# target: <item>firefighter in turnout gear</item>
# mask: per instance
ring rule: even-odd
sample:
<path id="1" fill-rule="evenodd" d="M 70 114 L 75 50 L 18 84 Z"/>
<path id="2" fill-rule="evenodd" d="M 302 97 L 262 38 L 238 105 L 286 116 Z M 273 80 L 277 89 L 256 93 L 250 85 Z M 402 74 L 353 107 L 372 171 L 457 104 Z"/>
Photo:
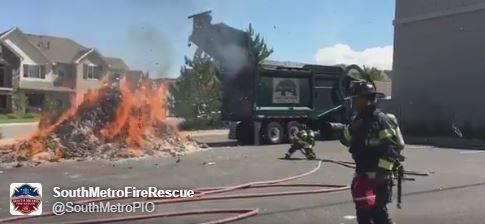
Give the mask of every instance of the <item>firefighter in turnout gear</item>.
<path id="1" fill-rule="evenodd" d="M 351 96 L 347 98 L 352 101 L 352 108 L 356 113 L 350 124 L 345 128 L 341 142 L 348 147 L 356 164 L 355 176 L 352 182 L 351 189 L 352 195 L 356 206 L 357 220 L 359 224 L 389 224 L 393 223 L 389 215 L 387 205 L 391 202 L 393 182 L 393 175 L 403 157 L 399 154 L 404 147 L 404 142 L 400 133 L 397 121 L 393 115 L 381 112 L 376 106 L 376 99 L 385 95 L 377 92 L 374 84 L 366 81 L 354 82 L 351 88 Z"/>
<path id="2" fill-rule="evenodd" d="M 292 145 L 288 151 L 285 155 L 285 159 L 289 159 L 294 152 L 298 150 L 301 150 L 304 154 L 307 159 L 312 160 L 316 159 L 316 155 L 313 150 L 313 148 L 315 144 L 315 135 L 313 131 L 306 126 L 307 125 L 301 124 L 298 131 L 293 139 Z"/>

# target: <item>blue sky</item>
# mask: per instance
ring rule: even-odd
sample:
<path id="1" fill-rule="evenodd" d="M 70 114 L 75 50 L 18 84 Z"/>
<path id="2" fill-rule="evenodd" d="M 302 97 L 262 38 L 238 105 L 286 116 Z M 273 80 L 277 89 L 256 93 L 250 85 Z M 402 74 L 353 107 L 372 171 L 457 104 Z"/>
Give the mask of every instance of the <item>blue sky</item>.
<path id="1" fill-rule="evenodd" d="M 274 54 L 269 58 L 278 60 L 328 64 L 335 63 L 347 63 L 368 64 L 383 68 L 389 68 L 392 58 L 393 28 L 392 23 L 395 8 L 393 0 L 225 0 L 75 0 L 71 1 L 55 0 L 2 0 L 2 14 L 0 14 L 0 30 L 6 30 L 13 26 L 17 26 L 26 33 L 42 34 L 66 37 L 73 39 L 87 47 L 94 47 L 106 56 L 115 56 L 123 58 L 131 68 L 150 71 L 151 76 L 177 77 L 185 55 L 191 56 L 195 47 L 188 47 L 188 38 L 193 24 L 186 16 L 208 10 L 212 10 L 213 22 L 223 22 L 236 28 L 245 29 L 251 22 L 256 31 L 261 33 L 270 46 L 274 48 Z"/>

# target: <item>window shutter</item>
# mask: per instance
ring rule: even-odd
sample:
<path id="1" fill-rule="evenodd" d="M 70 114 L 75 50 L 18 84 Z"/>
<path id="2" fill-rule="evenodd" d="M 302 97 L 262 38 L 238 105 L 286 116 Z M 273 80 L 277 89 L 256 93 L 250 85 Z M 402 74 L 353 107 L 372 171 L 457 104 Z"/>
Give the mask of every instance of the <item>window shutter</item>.
<path id="1" fill-rule="evenodd" d="M 94 67 L 94 69 L 93 74 L 94 72 L 93 77 L 94 79 L 98 79 L 99 77 L 100 72 L 100 68 L 101 67 L 98 66 Z"/>
<path id="2" fill-rule="evenodd" d="M 100 66 L 99 69 L 98 79 L 102 79 L 104 74 L 103 72 L 104 70 L 103 71 L 103 66 Z"/>
<path id="3" fill-rule="evenodd" d="M 40 78 L 45 79 L 46 73 L 46 67 L 43 65 L 39 66 L 40 68 Z"/>
<path id="4" fill-rule="evenodd" d="M 23 67 L 23 77 L 28 77 L 28 65 L 24 64 Z"/>
<path id="5" fill-rule="evenodd" d="M 87 79 L 88 66 L 85 64 L 83 64 L 83 78 L 86 79 Z"/>

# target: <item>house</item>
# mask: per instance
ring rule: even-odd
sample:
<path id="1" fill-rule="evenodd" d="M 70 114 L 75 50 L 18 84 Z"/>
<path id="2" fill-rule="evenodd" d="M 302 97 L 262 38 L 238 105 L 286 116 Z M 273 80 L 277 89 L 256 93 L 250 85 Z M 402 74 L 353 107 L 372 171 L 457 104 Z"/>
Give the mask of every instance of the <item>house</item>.
<path id="1" fill-rule="evenodd" d="M 131 86 L 132 89 L 136 89 L 139 84 L 139 83 L 145 76 L 145 75 L 142 71 L 136 70 L 130 70 L 124 73 L 124 77 Z"/>
<path id="2" fill-rule="evenodd" d="M 104 57 L 104 60 L 107 62 L 108 66 L 113 78 L 121 78 L 121 77 L 125 72 L 129 71 L 129 68 L 122 59 L 118 58 L 110 57 Z"/>
<path id="3" fill-rule="evenodd" d="M 82 93 L 101 86 L 103 78 L 121 74 L 130 68 L 119 58 L 104 57 L 97 49 L 86 47 L 70 39 L 51 36 L 27 34 L 14 27 L 0 34 L 0 110 L 9 112 L 16 111 L 15 98 L 15 91 L 26 95 L 29 107 L 40 108 L 47 97 L 57 102 L 62 106 L 68 106 L 70 97 L 75 93 Z"/>

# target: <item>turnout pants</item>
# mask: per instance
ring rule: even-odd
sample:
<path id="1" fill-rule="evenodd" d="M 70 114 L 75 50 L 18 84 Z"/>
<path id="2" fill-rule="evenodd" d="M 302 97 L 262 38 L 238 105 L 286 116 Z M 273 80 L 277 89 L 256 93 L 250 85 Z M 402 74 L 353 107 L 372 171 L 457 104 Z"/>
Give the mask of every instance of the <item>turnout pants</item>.
<path id="1" fill-rule="evenodd" d="M 391 175 L 380 175 L 373 179 L 373 185 L 375 196 L 375 205 L 371 208 L 363 206 L 356 205 L 356 212 L 357 220 L 358 224 L 391 224 L 393 223 L 388 212 L 387 204 L 391 203 L 392 197 L 392 188 L 393 184 Z M 357 177 L 353 179 L 352 186 L 355 186 Z M 354 198 L 356 197 L 354 192 L 352 192 Z M 351 188 L 354 189 L 354 187 Z"/>
<path id="2" fill-rule="evenodd" d="M 290 157 L 292 154 L 298 150 L 303 150 L 304 154 L 307 159 L 316 159 L 316 155 L 311 147 L 305 147 L 299 146 L 295 144 L 293 144 L 290 148 L 286 154 L 286 157 Z"/>

